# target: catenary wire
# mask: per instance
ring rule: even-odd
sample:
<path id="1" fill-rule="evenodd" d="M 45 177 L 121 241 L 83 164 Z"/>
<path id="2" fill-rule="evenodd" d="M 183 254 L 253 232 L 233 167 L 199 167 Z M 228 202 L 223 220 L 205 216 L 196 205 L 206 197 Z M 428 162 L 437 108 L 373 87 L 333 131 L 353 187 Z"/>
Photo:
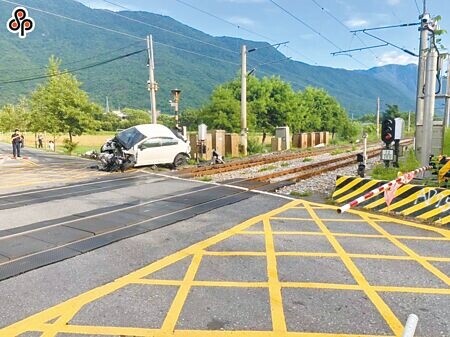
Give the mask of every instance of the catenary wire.
<path id="1" fill-rule="evenodd" d="M 281 10 L 285 13 L 293 18 L 305 26 L 323 39 L 330 43 L 332 45 L 339 50 L 342 51 L 342 48 L 341 48 L 332 41 L 306 22 L 298 17 L 288 10 L 283 7 L 273 0 L 269 0 L 270 2 Z M 351 55 L 349 55 L 354 61 L 362 65 L 363 66 L 368 68 L 368 66 L 355 58 Z"/>
<path id="2" fill-rule="evenodd" d="M 112 15 L 115 15 L 122 18 L 135 22 L 169 33 L 186 38 L 187 39 L 191 40 L 207 45 L 223 50 L 229 52 L 236 54 L 240 53 L 231 49 L 227 48 L 208 42 L 177 32 L 172 31 L 168 29 L 157 26 L 137 19 L 131 18 L 121 14 L 112 11 L 108 11 L 104 10 L 106 12 Z M 106 0 L 102 0 L 102 1 L 113 5 L 118 7 L 127 9 L 127 10 L 131 11 L 131 9 L 125 7 Z"/>
<path id="3" fill-rule="evenodd" d="M 84 62 L 90 60 L 95 59 L 101 56 L 108 55 L 112 53 L 126 49 L 136 45 L 136 44 L 143 43 L 140 41 L 138 42 L 132 43 L 122 47 L 104 52 L 87 57 L 82 59 L 78 59 L 70 62 L 63 62 L 62 65 L 65 66 L 71 65 Z M 20 70 L 22 71 L 35 70 L 39 70 L 46 69 L 47 65 L 43 66 L 37 66 L 28 68 L 24 68 Z M 14 69 L 10 69 L 2 68 L 4 69 L 0 69 L 0 71 L 6 71 L 11 70 L 15 72 L 17 71 Z"/>
<path id="4" fill-rule="evenodd" d="M 414 0 L 415 4 L 417 10 L 419 15 L 421 15 L 421 12 L 419 6 L 417 2 L 417 0 Z"/>
<path id="5" fill-rule="evenodd" d="M 48 78 L 83 70 L 92 68 L 110 63 L 114 61 L 122 59 L 147 51 L 147 47 L 133 52 L 122 55 L 103 61 L 99 62 L 89 65 L 77 68 L 62 71 L 56 74 L 50 74 L 19 79 L 3 81 L 0 82 L 0 85 L 6 84 L 26 82 L 35 80 Z"/>
<path id="6" fill-rule="evenodd" d="M 54 13 L 50 12 L 37 8 L 28 6 L 26 7 L 40 12 L 58 17 L 93 27 L 107 31 L 116 33 L 122 35 L 145 41 L 147 39 L 133 35 L 119 31 L 111 29 L 101 26 L 89 23 L 81 20 L 75 19 L 69 17 Z M 162 43 L 153 41 L 155 44 L 158 43 L 165 46 L 181 51 L 197 55 L 203 57 L 213 59 L 217 61 L 226 63 L 237 64 L 229 61 L 217 58 L 211 57 L 207 55 L 199 53 L 194 52 L 183 48 L 177 47 Z M 13 4 L 19 6 L 25 6 L 19 3 L 8 0 L 0 0 L 1 1 L 7 3 Z"/>
<path id="7" fill-rule="evenodd" d="M 188 7 L 209 16 L 214 18 L 220 21 L 228 24 L 234 27 L 247 32 L 254 35 L 262 38 L 269 41 L 274 42 L 278 42 L 273 39 L 267 36 L 254 31 L 234 23 L 218 16 L 212 13 L 197 7 L 185 1 L 181 0 L 173 0 Z M 286 48 L 300 56 L 317 65 L 317 62 L 313 59 L 307 56 L 288 46 L 283 46 Z"/>
<path id="8" fill-rule="evenodd" d="M 325 8 L 315 0 L 310 0 L 323 11 L 337 22 L 347 30 L 351 33 L 351 29 L 343 22 L 330 11 L 329 10 Z M 368 47 L 367 45 L 364 41 L 359 35 L 353 33 L 351 34 L 355 37 L 356 36 L 361 43 L 366 47 Z M 380 59 L 370 48 L 369 50 L 374 57 L 378 60 L 380 61 Z"/>
<path id="9" fill-rule="evenodd" d="M 112 29 L 104 27 L 94 24 L 90 23 L 80 20 L 72 18 L 62 15 L 37 8 L 29 6 L 26 6 L 28 8 L 43 13 L 57 17 L 74 22 L 75 22 L 83 24 L 100 29 L 118 34 L 129 37 L 135 39 L 141 40 L 145 40 L 145 38 Z M 0 1 L 18 6 L 21 6 L 26 7 L 23 4 L 12 1 L 6 0 L 0 0 Z"/>
<path id="10" fill-rule="evenodd" d="M 203 54 L 192 51 L 177 47 L 167 44 L 160 42 L 154 41 L 154 44 L 156 44 L 164 46 L 168 48 L 169 48 L 182 51 L 195 55 L 200 56 L 220 62 L 240 66 L 240 63 L 238 63 L 217 58 Z"/>

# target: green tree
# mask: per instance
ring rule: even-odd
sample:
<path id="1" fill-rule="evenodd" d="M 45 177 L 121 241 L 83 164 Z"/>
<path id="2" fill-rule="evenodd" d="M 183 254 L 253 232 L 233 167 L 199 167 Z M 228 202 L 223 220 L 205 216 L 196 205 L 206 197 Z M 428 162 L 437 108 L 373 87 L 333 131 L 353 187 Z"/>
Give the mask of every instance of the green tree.
<path id="1" fill-rule="evenodd" d="M 151 117 L 149 112 L 143 110 L 127 108 L 123 110 L 123 112 L 126 116 L 126 118 L 122 120 L 120 124 L 123 129 L 131 127 L 135 125 L 143 124 L 147 124 L 151 123 Z"/>
<path id="2" fill-rule="evenodd" d="M 401 113 L 399 109 L 399 106 L 395 104 L 391 105 L 392 104 L 387 104 L 387 107 L 385 111 L 384 115 L 388 117 L 392 117 L 395 118 L 400 117 Z"/>
<path id="3" fill-rule="evenodd" d="M 169 128 L 171 128 L 175 127 L 175 116 L 166 114 L 160 114 L 158 117 L 158 124 L 160 124 L 164 125 Z"/>
<path id="4" fill-rule="evenodd" d="M 0 130 L 4 132 L 8 132 L 13 130 L 17 128 L 21 130 L 29 130 L 30 122 L 30 111 L 28 102 L 25 98 L 21 98 L 18 104 L 14 105 L 10 104 L 3 107 L 0 111 Z"/>
<path id="5" fill-rule="evenodd" d="M 39 86 L 32 94 L 31 99 L 32 112 L 31 123 L 31 127 L 36 131 L 49 131 L 54 134 L 59 133 L 68 133 L 70 143 L 73 136 L 77 136 L 88 130 L 97 130 L 101 125 L 96 119 L 100 118 L 102 112 L 100 107 L 90 101 L 86 92 L 81 89 L 81 84 L 74 75 L 60 70 L 60 60 L 52 56 L 49 60 L 48 71 L 49 78 L 44 84 Z"/>
<path id="6" fill-rule="evenodd" d="M 293 133 L 307 131 L 328 131 L 339 134 L 344 138 L 351 138 L 354 133 L 351 123 L 345 111 L 334 97 L 330 96 L 325 90 L 309 87 L 302 92 L 295 92 L 290 84 L 274 76 L 261 79 L 249 76 L 247 86 L 247 125 L 250 130 L 259 131 L 273 132 L 276 127 L 288 125 Z M 240 132 L 240 106 L 241 86 L 240 79 L 236 79 L 216 87 L 211 96 L 210 103 L 200 109 L 185 114 L 183 121 L 188 118 L 191 125 L 203 122 L 213 129 L 224 129 L 230 132 Z"/>

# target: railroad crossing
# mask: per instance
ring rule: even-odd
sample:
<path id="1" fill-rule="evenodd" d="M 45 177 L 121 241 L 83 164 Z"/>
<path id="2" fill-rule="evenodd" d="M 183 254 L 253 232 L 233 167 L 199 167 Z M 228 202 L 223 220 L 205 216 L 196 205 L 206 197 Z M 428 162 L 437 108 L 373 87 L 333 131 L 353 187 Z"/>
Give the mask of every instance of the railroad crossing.
<path id="1" fill-rule="evenodd" d="M 430 226 L 385 215 L 352 210 L 339 215 L 335 206 L 284 197 L 249 189 L 186 179 L 147 169 L 115 174 L 97 173 L 89 169 L 90 162 L 72 158 L 71 165 L 51 156 L 39 157 L 39 153 L 30 151 L 29 161 L 15 162 L 3 179 L 22 179 L 23 185 L 9 188 L 6 180 L 1 184 L 2 220 L 0 232 L 0 301 L 0 336 L 311 336 L 316 337 L 401 336 L 407 316 L 413 312 L 420 318 L 415 337 L 449 336 L 450 298 L 450 232 L 447 227 Z M 43 181 L 36 178 L 59 165 L 74 170 L 62 180 Z"/>

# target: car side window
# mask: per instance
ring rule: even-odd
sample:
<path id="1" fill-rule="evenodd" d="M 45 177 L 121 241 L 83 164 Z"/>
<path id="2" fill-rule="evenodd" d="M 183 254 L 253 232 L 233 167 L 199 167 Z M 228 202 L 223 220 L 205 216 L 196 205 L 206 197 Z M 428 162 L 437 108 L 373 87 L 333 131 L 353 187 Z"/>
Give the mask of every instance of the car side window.
<path id="1" fill-rule="evenodd" d="M 168 137 L 163 137 L 162 136 L 161 141 L 162 146 L 167 146 L 176 145 L 178 144 L 178 140 L 174 138 Z"/>
<path id="2" fill-rule="evenodd" d="M 161 138 L 151 138 L 147 140 L 141 145 L 142 149 L 152 148 L 156 147 L 160 147 L 161 145 Z"/>

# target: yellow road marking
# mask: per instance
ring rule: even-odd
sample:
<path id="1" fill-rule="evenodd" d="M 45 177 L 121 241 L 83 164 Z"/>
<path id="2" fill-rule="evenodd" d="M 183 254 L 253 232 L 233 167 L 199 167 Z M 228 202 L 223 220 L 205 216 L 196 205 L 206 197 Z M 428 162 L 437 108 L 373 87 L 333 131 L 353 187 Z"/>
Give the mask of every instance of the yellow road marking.
<path id="1" fill-rule="evenodd" d="M 367 217 L 366 218 L 367 222 L 375 229 L 382 234 L 395 245 L 402 250 L 425 268 L 432 273 L 441 280 L 448 285 L 450 285 L 450 278 L 430 263 L 407 246 L 394 237 L 380 226 L 376 223 Z"/>
<path id="2" fill-rule="evenodd" d="M 194 256 L 188 269 L 186 273 L 182 283 L 178 290 L 178 291 L 167 314 L 161 329 L 163 332 L 170 333 L 174 331 L 175 327 L 184 304 L 186 300 L 192 285 L 194 279 L 200 264 L 202 257 L 201 253 L 197 252 Z"/>
<path id="3" fill-rule="evenodd" d="M 29 331 L 35 331 L 37 326 L 41 326 L 45 323 L 58 317 L 69 311 L 71 312 L 72 307 L 80 303 L 87 304 L 105 296 L 119 289 L 156 271 L 173 264 L 206 248 L 228 238 L 245 229 L 261 221 L 266 217 L 270 217 L 286 210 L 293 206 L 297 205 L 300 201 L 292 201 L 279 208 L 269 212 L 263 215 L 259 215 L 223 232 L 159 260 L 147 266 L 137 270 L 114 281 L 81 294 L 64 302 L 22 320 L 0 330 L 0 336 L 16 336 Z"/>
<path id="4" fill-rule="evenodd" d="M 87 292 L 0 330 L 0 336 L 15 336 L 30 331 L 42 331 L 44 336 L 54 336 L 59 333 L 71 333 L 83 335 L 108 335 L 170 337 L 265 337 L 354 337 L 358 336 L 371 337 L 369 335 L 303 332 L 287 332 L 281 288 L 300 288 L 363 291 L 373 303 L 394 333 L 398 337 L 404 328 L 377 292 L 396 292 L 450 295 L 450 289 L 370 285 L 351 259 L 354 258 L 409 260 L 418 260 L 434 268 L 428 261 L 438 261 L 449 262 L 450 258 L 438 257 L 422 257 L 410 250 L 408 256 L 399 256 L 368 254 L 348 254 L 334 236 L 367 236 L 372 234 L 332 233 L 319 218 L 310 203 L 297 200 L 277 209 L 250 219 L 230 229 L 184 249 L 109 283 Z M 189 293 L 191 287 L 217 287 L 264 288 L 269 290 L 273 331 L 214 331 L 192 330 L 174 330 Z M 139 328 L 71 325 L 67 323 L 86 305 L 130 284 L 173 286 L 179 287 L 176 295 L 164 320 L 162 329 L 143 329 Z M 285 235 L 290 232 L 273 232 L 269 221 L 281 213 L 302 204 L 309 214 L 323 232 L 292 232 L 310 235 L 325 235 L 337 253 L 305 252 L 275 252 L 274 235 Z M 355 280 L 357 284 L 343 284 L 308 282 L 281 282 L 278 277 L 277 256 L 301 256 L 307 258 L 340 258 Z M 267 282 L 201 281 L 196 281 L 195 276 L 204 255 L 213 256 L 257 256 L 266 258 L 268 278 Z M 246 230 L 262 221 L 264 232 L 255 232 L 259 235 L 265 235 L 266 252 L 229 252 L 207 251 L 209 247 L 238 234 L 254 234 Z M 183 280 L 164 280 L 145 278 L 151 274 L 183 259 L 193 257 Z M 368 223 L 379 232 L 375 237 L 385 237 L 398 243 L 409 249 L 398 240 L 410 237 L 390 235 L 379 226 L 373 215 L 361 213 L 363 218 L 359 222 Z M 439 241 L 447 241 L 450 235 L 447 231 L 440 229 L 438 233 L 443 234 L 442 238 L 412 237 L 412 239 Z M 49 324 L 46 322 L 56 319 L 55 323 Z M 377 220 L 386 218 L 376 216 Z M 423 226 L 428 230 L 433 229 Z"/>
<path id="5" fill-rule="evenodd" d="M 197 330 L 176 330 L 172 333 L 168 334 L 156 329 L 134 328 L 110 327 L 104 326 L 100 327 L 94 326 L 68 325 L 60 329 L 62 334 L 63 333 L 86 335 L 99 335 L 139 337 L 224 337 L 395 337 L 391 335 L 373 335 L 326 333 L 294 332 L 286 332 L 282 333 L 273 331 L 251 331 L 245 330 L 241 331 Z M 36 328 L 35 331 L 43 331 L 51 324 L 42 324 Z"/>
<path id="6" fill-rule="evenodd" d="M 360 286 L 367 296 L 370 299 L 395 335 L 399 335 L 403 329 L 402 324 L 389 307 L 378 294 L 370 285 L 361 272 L 357 267 L 337 240 L 323 223 L 309 204 L 305 203 L 305 207 L 324 233 L 326 233 L 327 238 L 340 257 L 343 262 L 352 275 L 355 280 Z"/>
<path id="7" fill-rule="evenodd" d="M 278 276 L 277 262 L 272 231 L 271 226 L 269 221 L 269 217 L 265 216 L 263 220 L 263 224 L 265 233 L 265 240 L 267 256 L 267 271 L 269 287 L 270 303 L 273 328 L 274 332 L 281 333 L 285 333 L 287 330 L 284 312 L 282 295 L 281 290 L 281 285 Z"/>
<path id="8" fill-rule="evenodd" d="M 383 286 L 373 286 L 376 291 L 383 292 L 404 292 L 418 294 L 437 294 L 450 295 L 450 289 L 434 288 L 427 288 L 407 287 L 403 287 Z"/>

